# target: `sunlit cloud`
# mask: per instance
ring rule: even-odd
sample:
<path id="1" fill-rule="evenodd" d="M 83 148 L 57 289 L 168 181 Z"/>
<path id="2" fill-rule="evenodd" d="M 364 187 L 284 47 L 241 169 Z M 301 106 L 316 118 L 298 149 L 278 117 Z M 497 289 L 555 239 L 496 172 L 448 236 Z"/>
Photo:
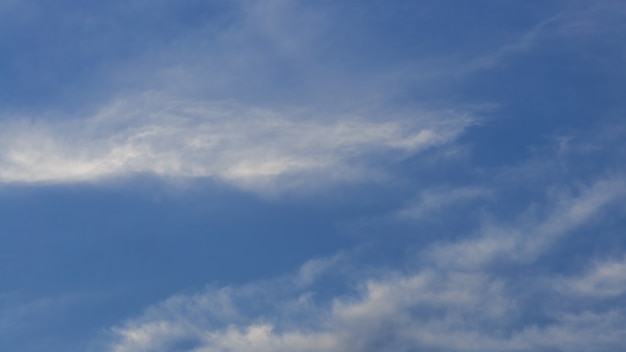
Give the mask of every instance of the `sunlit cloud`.
<path id="1" fill-rule="evenodd" d="M 195 178 L 210 177 L 245 188 L 258 189 L 266 187 L 279 178 L 310 179 L 312 174 L 321 182 L 368 178 L 368 167 L 375 165 L 376 156 L 391 152 L 400 158 L 451 142 L 475 119 L 459 112 L 416 112 L 409 116 L 363 116 L 348 114 L 336 116 L 311 116 L 314 112 L 296 109 L 274 110 L 243 106 L 233 103 L 206 103 L 175 100 L 151 93 L 137 98 L 117 101 L 86 118 L 51 121 L 33 119 L 2 122 L 2 151 L 0 155 L 0 181 L 7 183 L 47 183 L 92 182 L 108 178 L 141 174 L 152 174 L 168 178 Z"/>

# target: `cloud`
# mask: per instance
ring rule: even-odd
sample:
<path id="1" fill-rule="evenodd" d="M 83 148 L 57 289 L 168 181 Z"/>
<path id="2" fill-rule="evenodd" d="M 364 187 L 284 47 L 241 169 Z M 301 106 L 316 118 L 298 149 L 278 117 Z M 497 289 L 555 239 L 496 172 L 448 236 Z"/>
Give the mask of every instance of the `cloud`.
<path id="1" fill-rule="evenodd" d="M 415 274 L 407 275 L 388 273 L 391 278 L 365 281 L 357 296 L 335 298 L 330 308 L 317 306 L 311 307 L 310 296 L 303 294 L 289 300 L 282 300 L 279 307 L 272 312 L 242 321 L 233 320 L 215 325 L 192 318 L 199 316 L 213 317 L 214 312 L 206 308 L 204 301 L 220 294 L 209 290 L 199 297 L 178 297 L 192 314 L 180 313 L 169 301 L 156 307 L 150 314 L 113 330 L 116 337 L 109 350 L 117 352 L 161 350 L 176 351 L 173 346 L 188 345 L 187 351 L 408 351 L 416 349 L 438 351 L 499 351 L 566 350 L 583 351 L 594 346 L 606 350 L 618 350 L 625 337 L 626 313 L 621 311 L 554 314 L 548 323 L 520 321 L 521 312 L 528 303 L 512 295 L 505 279 L 498 279 L 486 274 L 454 272 L 439 273 L 431 270 L 424 270 Z M 249 305 L 257 297 L 250 295 L 240 305 Z M 290 306 L 292 311 L 284 311 L 283 306 Z M 304 319 L 298 317 L 305 311 Z"/>
<path id="2" fill-rule="evenodd" d="M 446 266 L 451 265 L 460 268 L 470 268 L 483 266 L 499 259 L 516 260 L 523 262 L 532 261 L 544 253 L 561 238 L 592 219 L 600 213 L 604 208 L 612 203 L 623 200 L 626 195 L 626 183 L 623 177 L 616 177 L 597 181 L 593 185 L 580 189 L 576 195 L 568 194 L 560 194 L 550 201 L 552 205 L 543 217 L 521 216 L 515 224 L 500 225 L 491 223 L 484 224 L 478 236 L 452 243 L 439 245 L 435 248 L 430 250 L 428 256 L 434 261 Z"/>
<path id="3" fill-rule="evenodd" d="M 357 296 L 336 298 L 329 307 L 315 306 L 310 292 L 299 291 L 293 286 L 285 284 L 290 281 L 260 283 L 255 286 L 236 289 L 209 290 L 198 296 L 177 296 L 152 309 L 143 317 L 112 330 L 117 337 L 110 350 L 117 352 L 159 350 L 176 350 L 168 347 L 187 341 L 192 351 L 344 351 L 405 350 L 415 344 L 416 332 L 420 330 L 425 337 L 419 315 L 437 321 L 445 310 L 454 310 L 457 319 L 463 320 L 465 315 L 481 310 L 488 315 L 500 316 L 508 302 L 500 302 L 498 295 L 502 288 L 501 284 L 481 275 L 459 273 L 442 276 L 434 272 L 426 271 L 410 276 L 396 275 L 384 280 L 368 280 L 364 282 Z M 231 300 L 236 301 L 238 307 L 263 304 L 265 295 L 280 300 L 273 304 L 274 312 L 259 317 L 231 318 L 214 324 L 211 320 L 223 316 L 216 301 L 223 301 L 225 292 L 229 292 L 226 307 L 231 307 Z M 244 312 L 237 312 L 234 316 L 241 316 Z M 274 292 L 277 287 L 285 292 Z M 303 314 L 305 320 L 297 320 Z"/>
<path id="4" fill-rule="evenodd" d="M 487 188 L 469 186 L 467 187 L 440 187 L 432 189 L 428 189 L 421 192 L 417 200 L 407 207 L 398 212 L 398 217 L 419 220 L 427 219 L 430 216 L 445 210 L 449 207 L 460 205 L 480 199 L 489 198 L 493 192 Z"/>
<path id="5" fill-rule="evenodd" d="M 598 262 L 590 266 L 583 275 L 559 280 L 556 284 L 557 289 L 564 293 L 581 297 L 600 298 L 608 298 L 620 296 L 626 293 L 626 259 L 620 260 L 611 260 Z"/>
<path id="6" fill-rule="evenodd" d="M 116 352 L 157 350 L 176 351 L 178 346 L 185 345 L 185 351 L 414 351 L 545 351 L 560 350 L 585 351 L 590 349 L 619 351 L 626 337 L 626 311 L 618 308 L 570 301 L 571 296 L 591 296 L 601 301 L 624 294 L 624 262 L 610 261 L 592 264 L 582 277 L 555 280 L 554 272 L 534 272 L 529 276 L 526 270 L 556 247 L 556 243 L 584 228 L 595 225 L 610 207 L 622 202 L 626 193 L 623 177 L 614 176 L 597 180 L 586 187 L 550 195 L 540 211 L 530 205 L 528 211 L 507 223 L 494 224 L 488 221 L 479 228 L 476 239 L 433 242 L 418 253 L 419 265 L 411 269 L 382 269 L 373 274 L 355 263 L 364 260 L 353 253 L 342 253 L 333 257 L 316 259 L 306 263 L 293 275 L 238 287 L 210 288 L 196 295 L 178 295 L 147 310 L 145 314 L 112 328 L 109 349 Z M 355 285 L 350 289 L 328 295 L 322 279 L 328 275 L 335 275 Z M 502 264 L 514 264 L 518 274 L 503 274 L 497 266 L 485 265 L 496 261 Z M 465 194 L 451 191 L 445 194 Z"/>
<path id="7" fill-rule="evenodd" d="M 370 160 L 386 153 L 405 156 L 451 142 L 474 120 L 460 113 L 446 112 L 439 114 L 429 112 L 380 117 L 349 114 L 318 116 L 306 109 L 269 109 L 244 106 L 229 102 L 210 103 L 177 100 L 157 94 L 146 94 L 137 98 L 115 101 L 88 118 L 74 119 L 24 119 L 1 122 L 0 181 L 4 183 L 48 183 L 93 182 L 107 178 L 147 173 L 169 178 L 187 178 L 210 177 L 244 188 L 260 190 L 268 188 L 278 179 L 294 179 L 298 181 L 322 182 L 368 178 Z"/>
<path id="8" fill-rule="evenodd" d="M 331 23 L 354 8 L 336 12 L 327 4 L 315 8 L 298 1 L 273 0 L 260 4 L 238 0 L 240 8 L 196 28 L 181 27 L 167 40 L 135 33 L 138 42 L 159 43 L 128 51 L 132 57 L 115 63 L 111 76 L 128 84 L 126 91 L 156 90 L 162 93 L 132 94 L 101 105 L 94 113 L 72 118 L 37 115 L 25 118 L 7 118 L 0 120 L 0 184 L 94 183 L 148 174 L 165 179 L 212 179 L 246 190 L 263 193 L 324 186 L 333 183 L 385 177 L 382 165 L 452 143 L 477 119 L 461 110 L 425 110 L 390 107 L 394 102 L 416 99 L 421 90 L 438 90 L 495 67 L 516 56 L 550 44 L 553 33 L 575 34 L 599 22 L 567 22 L 567 14 L 546 20 L 525 31 L 505 34 L 495 47 L 468 50 L 457 42 L 445 45 L 443 52 L 430 52 L 428 45 L 407 45 L 419 33 L 446 33 L 443 22 L 406 29 L 406 39 L 396 27 L 383 34 L 390 21 L 371 32 L 340 34 L 340 29 L 354 27 L 354 17 Z M 626 340 L 626 311 L 619 306 L 584 302 L 588 297 L 599 303 L 624 296 L 625 262 L 596 260 L 580 276 L 564 277 L 532 267 L 572 234 L 603 219 L 604 210 L 624 200 L 626 183 L 619 171 L 603 177 L 576 174 L 577 186 L 564 186 L 561 181 L 574 178 L 565 167 L 548 183 L 547 169 L 567 160 L 552 156 L 538 161 L 485 176 L 493 170 L 480 170 L 484 182 L 474 185 L 434 187 L 425 190 L 414 184 L 407 193 L 420 195 L 414 203 L 399 213 L 419 221 L 438 214 L 446 223 L 488 197 L 498 208 L 506 196 L 505 187 L 542 192 L 511 219 L 483 220 L 480 226 L 433 243 L 422 243 L 414 257 L 396 260 L 418 264 L 410 269 L 378 269 L 375 275 L 363 268 L 353 253 L 307 261 L 294 275 L 237 286 L 209 288 L 195 294 L 179 294 L 146 309 L 144 313 L 110 328 L 106 351 L 140 351 L 454 351 L 621 350 Z M 572 153 L 574 137 L 560 144 L 562 154 Z M 324 285 L 330 275 L 349 288 Z M 445 88 L 442 96 L 462 99 L 463 94 Z M 48 86 L 66 81 L 62 74 Z M 619 168 L 622 159 L 607 162 Z M 149 23 L 166 28 L 157 18 Z M 407 46 L 420 48 L 406 55 Z M 69 60 L 56 67 L 73 67 Z M 527 199 L 518 195 L 514 202 L 523 203 Z M 58 302 L 45 301 L 44 309 Z M 126 34 L 126 26 L 115 33 Z"/>

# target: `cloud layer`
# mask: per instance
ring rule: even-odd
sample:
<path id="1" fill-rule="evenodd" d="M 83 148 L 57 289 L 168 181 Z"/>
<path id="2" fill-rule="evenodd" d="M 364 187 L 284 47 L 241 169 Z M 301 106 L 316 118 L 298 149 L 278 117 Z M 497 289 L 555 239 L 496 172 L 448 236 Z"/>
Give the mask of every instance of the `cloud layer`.
<path id="1" fill-rule="evenodd" d="M 2 56 L 0 60 L 0 209 L 0 256 L 7 279 L 0 282 L 0 324 L 13 350 L 87 350 L 94 331 L 106 330 L 92 350 L 118 352 L 297 351 L 621 351 L 626 342 L 626 242 L 623 235 L 626 194 L 624 104 L 624 5 L 617 0 L 523 2 L 379 0 L 348 2 L 287 0 L 247 1 L 116 0 L 98 3 L 7 1 L 0 6 Z M 125 186 L 158 177 L 157 191 Z M 197 192 L 171 192 L 170 186 L 189 182 Z"/>

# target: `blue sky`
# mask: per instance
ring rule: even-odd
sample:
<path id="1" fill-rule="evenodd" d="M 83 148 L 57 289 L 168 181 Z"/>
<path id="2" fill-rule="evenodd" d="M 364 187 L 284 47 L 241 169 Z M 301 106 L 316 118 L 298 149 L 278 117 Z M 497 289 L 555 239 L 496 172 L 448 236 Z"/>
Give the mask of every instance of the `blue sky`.
<path id="1" fill-rule="evenodd" d="M 99 2 L 11 0 L 0 5 L 0 349 L 10 351 L 167 352 L 250 351 L 620 351 L 626 342 L 626 122 L 626 5 L 620 1 L 448 1 L 136 0 Z"/>

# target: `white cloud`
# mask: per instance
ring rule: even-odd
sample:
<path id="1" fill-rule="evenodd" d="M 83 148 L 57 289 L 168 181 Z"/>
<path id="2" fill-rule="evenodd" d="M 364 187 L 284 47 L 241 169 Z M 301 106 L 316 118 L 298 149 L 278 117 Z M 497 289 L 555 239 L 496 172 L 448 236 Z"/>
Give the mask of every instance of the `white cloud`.
<path id="1" fill-rule="evenodd" d="M 560 194 L 550 201 L 545 215 L 541 216 L 525 214 L 519 218 L 515 224 L 485 224 L 476 237 L 437 246 L 433 250 L 429 249 L 428 257 L 443 266 L 451 266 L 459 268 L 474 268 L 490 263 L 495 259 L 501 259 L 505 258 L 525 262 L 531 261 L 545 252 L 560 238 L 593 219 L 605 207 L 613 202 L 623 199 L 626 194 L 626 183 L 622 177 L 616 177 L 594 182 L 591 186 L 580 189 L 577 194 Z"/>
<path id="2" fill-rule="evenodd" d="M 136 98 L 116 101 L 88 118 L 58 120 L 46 119 L 1 121 L 0 181 L 7 183 L 42 183 L 91 182 L 106 178 L 144 173 L 150 173 L 165 177 L 213 177 L 240 187 L 267 191 L 275 180 L 319 183 L 368 177 L 368 158 L 390 152 L 403 156 L 450 142 L 472 123 L 472 119 L 464 115 L 447 112 L 439 114 L 417 112 L 411 116 L 393 115 L 383 117 L 346 114 L 331 116 L 317 116 L 305 109 L 286 109 L 278 110 L 241 106 L 234 103 L 209 103 L 177 100 L 156 94 L 146 94 Z"/>
<path id="3" fill-rule="evenodd" d="M 372 97 L 388 96 L 378 81 L 396 71 L 402 76 L 434 76 L 438 79 L 486 70 L 538 44 L 555 20 L 544 21 L 512 42 L 460 65 L 439 65 L 434 69 L 373 68 L 362 76 L 342 72 L 341 67 L 314 63 L 311 54 L 330 37 L 316 26 L 324 21 L 297 7 L 295 2 L 273 0 L 260 5 L 242 1 L 247 17 L 238 25 L 217 36 L 217 49 L 194 49 L 204 42 L 192 34 L 182 42 L 164 49 L 172 55 L 160 60 L 176 63 L 149 62 L 141 55 L 128 71 L 158 71 L 157 87 L 182 94 L 200 87 L 202 95 L 237 96 L 248 103 L 183 101 L 161 94 L 149 94 L 113 101 L 91 116 L 74 119 L 19 119 L 0 121 L 0 183 L 36 184 L 89 182 L 148 173 L 167 178 L 211 178 L 259 192 L 373 177 L 382 172 L 376 168 L 378 158 L 410 155 L 454 141 L 474 119 L 458 112 L 434 112 L 390 113 L 386 110 L 329 114 L 314 108 L 256 107 L 247 102 L 264 100 L 264 91 L 280 91 L 281 96 L 292 87 L 289 82 L 280 84 L 273 73 L 272 67 L 294 66 L 303 90 L 300 100 L 318 94 L 317 101 L 346 100 L 331 106 L 359 105 Z M 489 272 L 485 265 L 497 258 L 522 264 L 534 261 L 571 232 L 593 221 L 603 208 L 626 195 L 624 179 L 617 177 L 593 183 L 575 192 L 552 197 L 545 213 L 522 215 L 512 224 L 488 223 L 473 238 L 426 247 L 423 266 L 412 272 L 387 271 L 385 278 L 350 278 L 361 283 L 356 293 L 337 296 L 328 302 L 315 298 L 315 282 L 329 270 L 345 275 L 346 257 L 321 258 L 304 264 L 294 277 L 234 288 L 210 289 L 195 295 L 177 295 L 147 310 L 144 315 L 112 328 L 111 351 L 385 351 L 440 350 L 446 351 L 619 350 L 626 340 L 626 315 L 622 310 L 585 312 L 545 313 L 542 322 L 522 320 L 524 300 L 514 292 L 510 280 Z M 580 277 L 563 280 L 555 291 L 603 299 L 623 295 L 626 263 L 602 262 Z M 481 187 L 425 190 L 415 206 L 405 211 L 405 215 L 423 217 L 451 206 L 491 195 L 491 191 Z M 178 58 L 180 46 L 184 54 L 193 58 Z M 155 83 L 143 76 L 144 86 Z M 257 42 L 258 32 L 265 39 Z"/>
<path id="4" fill-rule="evenodd" d="M 553 247 L 556 242 L 601 218 L 603 210 L 623 199 L 626 191 L 622 177 L 611 177 L 571 192 L 563 192 L 551 196 L 541 214 L 524 214 L 509 224 L 485 225 L 476 239 L 434 243 L 423 248 L 421 265 L 409 271 L 377 271 L 377 277 L 355 270 L 354 259 L 345 253 L 329 258 L 319 258 L 304 264 L 295 275 L 239 287 L 231 287 L 219 290 L 211 289 L 196 295 L 179 295 L 149 309 L 144 315 L 114 327 L 110 348 L 116 352 L 161 350 L 173 351 L 184 342 L 190 351 L 356 351 L 538 351 L 559 350 L 584 351 L 589 350 L 618 351 L 626 340 L 626 312 L 601 306 L 571 305 L 559 299 L 573 294 L 601 299 L 616 297 L 626 290 L 623 281 L 626 265 L 619 261 L 598 263 L 579 278 L 555 280 L 550 273 L 522 279 L 513 275 L 499 274 L 486 264 L 496 259 L 522 266 L 530 264 Z M 318 280 L 328 273 L 344 276 L 346 281 L 357 283 L 354 291 L 325 298 L 317 296 L 316 290 L 325 290 Z M 551 304 L 548 309 L 537 307 Z"/>
<path id="5" fill-rule="evenodd" d="M 623 295 L 626 291 L 626 259 L 615 260 L 596 262 L 581 276 L 564 279 L 557 281 L 556 285 L 557 289 L 566 294 L 571 294 L 582 297 L 603 298 L 615 297 Z"/>
<path id="6" fill-rule="evenodd" d="M 330 351 L 411 351 L 416 349 L 434 351 L 523 351 L 564 350 L 583 351 L 596 346 L 602 350 L 617 351 L 626 337 L 626 315 L 622 311 L 574 313 L 559 313 L 550 318 L 549 323 L 524 322 L 520 320 L 521 301 L 512 294 L 505 281 L 481 273 L 439 272 L 424 270 L 417 273 L 404 275 L 391 273 L 388 279 L 366 280 L 357 296 L 336 297 L 329 309 L 323 305 L 314 305 L 294 292 L 292 299 L 284 297 L 271 310 L 244 320 L 222 321 L 216 325 L 195 317 L 203 315 L 210 318 L 215 313 L 202 302 L 212 299 L 216 292 L 211 290 L 199 296 L 180 296 L 187 308 L 179 313 L 168 301 L 154 308 L 150 314 L 114 329 L 116 336 L 109 350 L 117 352 L 158 350 L 163 351 L 176 351 L 173 347 L 187 342 L 190 351 Z M 231 291 L 232 295 L 244 300 L 236 302 L 243 307 L 256 300 L 254 294 L 243 295 Z M 286 287 L 275 283 L 255 288 L 255 292 Z M 291 310 L 286 311 L 280 307 L 291 306 Z"/>
<path id="7" fill-rule="evenodd" d="M 312 259 L 308 261 L 299 268 L 298 272 L 293 281 L 296 286 L 302 288 L 309 286 L 314 283 L 331 270 L 338 274 L 337 270 L 341 267 L 340 274 L 346 274 L 345 272 L 350 266 L 350 258 L 346 253 L 341 252 L 331 257 L 328 257 Z"/>
<path id="8" fill-rule="evenodd" d="M 428 332 L 421 329 L 428 320 L 434 325 L 457 323 L 468 324 L 465 320 L 478 311 L 490 318 L 501 317 L 510 304 L 500 297 L 502 284 L 482 275 L 459 273 L 441 275 L 434 272 L 426 271 L 413 275 L 396 275 L 384 280 L 369 280 L 365 282 L 358 296 L 337 298 L 328 309 L 311 303 L 309 295 L 303 294 L 293 287 L 274 282 L 261 284 L 253 289 L 244 288 L 230 292 L 239 305 L 248 305 L 269 293 L 259 291 L 289 290 L 293 297 L 278 293 L 280 301 L 274 303 L 274 311 L 261 316 L 244 319 L 233 319 L 213 324 L 209 322 L 210 318 L 196 318 L 203 315 L 207 317 L 220 316 L 215 304 L 204 304 L 223 292 L 210 290 L 201 296 L 178 296 L 175 303 L 170 300 L 153 309 L 144 317 L 113 330 L 117 337 L 110 350 L 117 352 L 159 350 L 168 351 L 168 347 L 188 340 L 194 347 L 189 351 L 342 351 L 397 350 L 406 350 L 415 344 L 416 331 L 425 337 L 419 344 L 433 344 L 427 339 Z M 186 308 L 180 310 L 181 300 Z M 297 319 L 304 314 L 305 321 Z"/>

